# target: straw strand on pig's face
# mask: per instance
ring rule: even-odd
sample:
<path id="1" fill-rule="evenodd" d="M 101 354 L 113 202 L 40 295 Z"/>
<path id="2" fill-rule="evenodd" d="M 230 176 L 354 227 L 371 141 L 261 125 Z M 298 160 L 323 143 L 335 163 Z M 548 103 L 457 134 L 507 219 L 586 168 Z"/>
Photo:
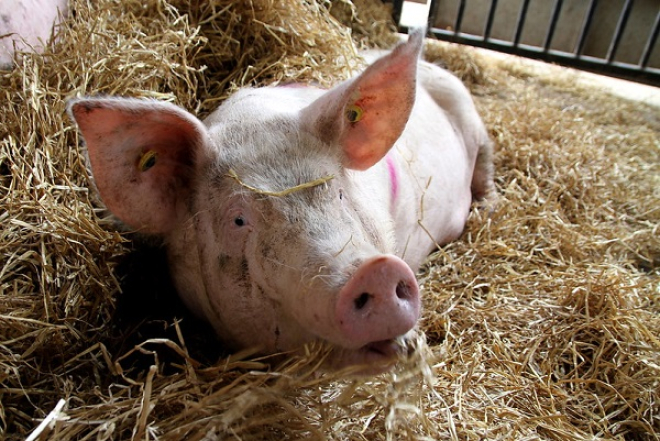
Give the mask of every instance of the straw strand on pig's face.
<path id="1" fill-rule="evenodd" d="M 268 196 L 279 197 L 284 197 L 295 192 L 322 185 L 335 178 L 335 175 L 330 175 L 292 187 L 277 192 L 259 189 L 244 183 L 233 169 L 230 169 L 226 175 L 234 180 L 243 187 L 255 193 Z"/>

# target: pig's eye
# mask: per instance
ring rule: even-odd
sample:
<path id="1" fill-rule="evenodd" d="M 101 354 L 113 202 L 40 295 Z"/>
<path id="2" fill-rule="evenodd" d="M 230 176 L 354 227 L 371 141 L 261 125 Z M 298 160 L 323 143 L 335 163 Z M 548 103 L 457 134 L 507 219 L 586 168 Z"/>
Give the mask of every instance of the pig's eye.
<path id="1" fill-rule="evenodd" d="M 339 192 L 339 199 L 342 200 L 343 200 L 343 192 L 341 189 Z"/>
<path id="2" fill-rule="evenodd" d="M 234 222 L 235 226 L 240 227 L 242 227 L 246 225 L 247 223 L 243 217 L 242 216 L 238 216 L 234 218 Z"/>

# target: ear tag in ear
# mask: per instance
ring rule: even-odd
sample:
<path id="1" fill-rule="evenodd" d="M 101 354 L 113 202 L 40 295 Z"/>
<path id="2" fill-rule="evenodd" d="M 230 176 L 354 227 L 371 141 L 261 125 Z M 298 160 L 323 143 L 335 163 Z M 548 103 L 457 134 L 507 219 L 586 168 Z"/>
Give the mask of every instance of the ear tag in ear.
<path id="1" fill-rule="evenodd" d="M 357 123 L 358 122 L 362 119 L 364 112 L 364 110 L 360 107 L 356 105 L 351 105 L 346 108 L 346 110 L 345 115 L 349 122 L 353 123 Z"/>
<path id="2" fill-rule="evenodd" d="M 138 168 L 141 172 L 145 172 L 151 168 L 156 164 L 157 156 L 157 152 L 153 150 L 149 150 L 142 155 L 140 159 L 138 164 Z"/>

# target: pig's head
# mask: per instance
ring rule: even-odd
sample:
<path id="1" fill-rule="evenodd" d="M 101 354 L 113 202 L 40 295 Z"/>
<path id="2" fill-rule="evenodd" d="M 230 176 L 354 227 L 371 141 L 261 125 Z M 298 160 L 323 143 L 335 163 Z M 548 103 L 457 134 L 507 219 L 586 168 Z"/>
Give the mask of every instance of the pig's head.
<path id="1" fill-rule="evenodd" d="M 415 326 L 420 313 L 420 298 L 414 272 L 395 255 L 389 175 L 381 162 L 405 127 L 415 99 L 416 67 L 423 35 L 417 34 L 355 78 L 327 91 L 308 88 L 278 87 L 242 90 L 235 94 L 203 122 L 174 105 L 154 101 L 116 98 L 75 99 L 69 108 L 86 142 L 94 178 L 102 199 L 112 213 L 129 227 L 164 239 L 175 284 L 186 305 L 213 325 L 221 339 L 235 347 L 258 347 L 264 352 L 287 351 L 319 338 L 334 346 L 332 365 L 387 364 L 400 348 L 401 338 Z"/>

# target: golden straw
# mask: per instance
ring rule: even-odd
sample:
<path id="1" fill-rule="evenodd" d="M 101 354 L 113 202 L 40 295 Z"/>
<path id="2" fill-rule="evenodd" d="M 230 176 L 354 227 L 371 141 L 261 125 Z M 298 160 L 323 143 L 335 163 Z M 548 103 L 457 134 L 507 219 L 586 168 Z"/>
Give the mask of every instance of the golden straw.
<path id="1" fill-rule="evenodd" d="M 256 188 L 247 184 L 242 181 L 233 169 L 230 169 L 226 176 L 234 179 L 237 183 L 253 192 L 264 195 L 276 197 L 284 197 L 292 193 L 321 185 L 331 180 L 336 176 L 330 175 L 308 182 L 277 192 L 268 191 Z"/>

